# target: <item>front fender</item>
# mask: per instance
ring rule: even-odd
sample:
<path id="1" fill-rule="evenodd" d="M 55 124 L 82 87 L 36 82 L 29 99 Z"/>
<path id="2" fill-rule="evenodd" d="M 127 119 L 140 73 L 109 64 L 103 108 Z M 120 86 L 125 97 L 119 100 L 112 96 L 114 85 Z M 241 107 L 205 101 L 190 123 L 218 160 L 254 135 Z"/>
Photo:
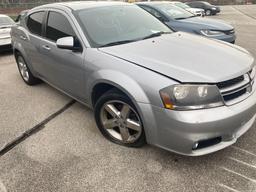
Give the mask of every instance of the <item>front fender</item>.
<path id="1" fill-rule="evenodd" d="M 148 116 L 143 116 L 148 113 L 152 114 L 150 107 L 147 111 L 147 113 L 144 112 L 145 108 L 141 108 L 141 106 L 152 106 L 148 104 L 150 103 L 150 101 L 145 92 L 139 84 L 130 77 L 127 75 L 121 72 L 107 69 L 105 69 L 93 73 L 88 79 L 87 84 L 88 95 L 89 100 L 91 107 L 92 105 L 92 99 L 91 97 L 93 89 L 97 84 L 102 83 L 106 83 L 114 86 L 122 91 L 128 95 L 130 99 L 131 99 L 137 110 L 140 115 L 142 122 L 143 122 L 147 143 L 153 143 L 155 142 L 156 132 L 156 128 L 155 124 L 149 124 L 146 120 Z"/>
<path id="2" fill-rule="evenodd" d="M 88 79 L 87 84 L 88 96 L 90 104 L 92 105 L 92 101 L 91 94 L 95 86 L 100 83 L 106 83 L 112 85 L 116 87 L 128 95 L 130 99 L 137 102 L 144 103 L 150 103 L 148 98 L 146 94 L 140 85 L 133 79 L 127 75 L 121 72 L 113 70 L 108 69 L 105 69 L 94 72 Z"/>

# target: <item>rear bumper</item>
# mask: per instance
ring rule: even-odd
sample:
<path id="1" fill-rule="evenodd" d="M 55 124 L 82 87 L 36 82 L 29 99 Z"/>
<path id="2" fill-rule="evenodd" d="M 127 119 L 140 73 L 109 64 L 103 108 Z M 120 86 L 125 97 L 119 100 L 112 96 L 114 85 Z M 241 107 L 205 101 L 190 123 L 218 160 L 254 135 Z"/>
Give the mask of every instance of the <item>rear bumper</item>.
<path id="1" fill-rule="evenodd" d="M 0 51 L 2 51 L 11 50 L 12 48 L 11 42 L 11 38 L 6 38 L 4 39 L 0 39 Z"/>
<path id="2" fill-rule="evenodd" d="M 245 100 L 235 105 L 202 110 L 186 111 L 173 111 L 146 104 L 140 104 L 140 108 L 143 114 L 144 124 L 146 134 L 148 142 L 161 148 L 181 154 L 185 155 L 194 156 L 204 155 L 210 153 L 220 150 L 235 143 L 239 137 L 243 135 L 254 124 L 256 116 L 256 91 L 252 95 Z M 197 142 L 207 144 L 207 145 L 195 148 Z M 216 140 L 216 138 L 220 138 L 220 140 Z"/>
<path id="3" fill-rule="evenodd" d="M 213 15 L 214 14 L 220 13 L 220 9 L 218 8 L 215 10 L 211 9 Z"/>
<path id="4" fill-rule="evenodd" d="M 5 51 L 13 50 L 12 49 L 12 45 L 10 44 L 6 45 L 0 45 L 0 52 Z"/>

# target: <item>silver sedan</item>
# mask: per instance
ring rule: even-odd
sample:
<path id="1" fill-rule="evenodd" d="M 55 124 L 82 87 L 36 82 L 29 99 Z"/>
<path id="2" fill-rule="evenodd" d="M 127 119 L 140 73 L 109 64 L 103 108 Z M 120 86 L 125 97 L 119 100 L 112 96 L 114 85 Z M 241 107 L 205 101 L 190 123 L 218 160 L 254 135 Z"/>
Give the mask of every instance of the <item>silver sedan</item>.
<path id="1" fill-rule="evenodd" d="M 115 143 L 130 147 L 139 147 L 147 143 L 182 154 L 194 156 L 210 153 L 224 148 L 232 144 L 251 127 L 255 120 L 256 104 L 255 62 L 251 54 L 241 47 L 216 40 L 212 40 L 183 32 L 173 32 L 157 19 L 135 5 L 118 2 L 86 2 L 57 3 L 41 6 L 28 11 L 27 15 L 12 30 L 12 38 L 14 53 L 21 76 L 26 84 L 35 85 L 42 80 L 93 109 L 98 128 L 106 138 Z"/>
<path id="2" fill-rule="evenodd" d="M 11 50 L 11 38 L 10 34 L 11 28 L 14 24 L 14 22 L 9 16 L 0 14 L 0 51 L 9 50 Z"/>

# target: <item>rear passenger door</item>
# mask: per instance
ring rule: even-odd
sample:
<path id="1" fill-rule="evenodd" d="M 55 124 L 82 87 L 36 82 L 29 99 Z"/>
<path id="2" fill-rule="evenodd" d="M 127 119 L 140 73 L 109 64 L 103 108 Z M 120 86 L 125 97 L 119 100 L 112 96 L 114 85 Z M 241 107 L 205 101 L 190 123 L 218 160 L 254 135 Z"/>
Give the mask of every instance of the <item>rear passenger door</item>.
<path id="1" fill-rule="evenodd" d="M 28 57 L 25 58 L 29 60 L 28 62 L 32 65 L 32 69 L 39 74 L 42 70 L 43 59 L 40 54 L 40 46 L 42 39 L 43 23 L 46 15 L 46 11 L 38 11 L 29 15 L 26 19 L 26 25 L 29 32 L 28 37 L 24 34 L 20 34 L 19 37 L 21 39 L 24 50 L 25 50 Z"/>
<path id="2" fill-rule="evenodd" d="M 74 51 L 65 49 L 61 49 L 56 46 L 56 41 L 60 38 L 70 36 L 72 36 L 80 42 L 80 46 L 82 46 L 81 42 L 77 34 L 76 30 L 72 21 L 64 12 L 58 11 L 49 11 L 46 22 L 44 38 L 41 43 L 41 54 L 44 59 L 43 63 L 44 67 L 43 75 L 48 82 L 52 84 L 78 99 L 83 100 L 84 96 L 84 76 L 85 70 L 83 61 L 84 61 L 83 51 Z"/>
<path id="3" fill-rule="evenodd" d="M 204 9 L 205 8 L 205 4 L 201 2 L 196 2 L 196 8 L 199 8 Z"/>
<path id="4" fill-rule="evenodd" d="M 199 3 L 197 2 L 190 2 L 189 5 L 190 7 L 195 8 L 200 8 Z"/>

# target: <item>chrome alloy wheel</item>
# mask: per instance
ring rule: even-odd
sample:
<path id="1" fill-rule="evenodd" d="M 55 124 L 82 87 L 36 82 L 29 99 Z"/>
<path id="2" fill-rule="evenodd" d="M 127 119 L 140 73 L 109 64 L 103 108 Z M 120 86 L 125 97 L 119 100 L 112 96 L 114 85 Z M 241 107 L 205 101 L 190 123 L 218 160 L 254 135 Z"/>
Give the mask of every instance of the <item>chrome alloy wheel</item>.
<path id="1" fill-rule="evenodd" d="M 205 14 L 208 16 L 212 15 L 211 14 L 211 11 L 210 10 L 206 10 Z"/>
<path id="2" fill-rule="evenodd" d="M 18 66 L 22 77 L 27 83 L 29 80 L 29 74 L 27 66 L 22 57 L 19 56 L 17 60 L 18 62 Z"/>
<path id="3" fill-rule="evenodd" d="M 142 124 L 140 120 L 139 116 L 135 110 L 129 105 L 121 101 L 115 100 L 114 101 L 110 101 L 108 102 L 101 108 L 100 117 L 103 128 L 114 138 L 123 143 L 133 143 L 138 140 L 142 133 Z"/>

